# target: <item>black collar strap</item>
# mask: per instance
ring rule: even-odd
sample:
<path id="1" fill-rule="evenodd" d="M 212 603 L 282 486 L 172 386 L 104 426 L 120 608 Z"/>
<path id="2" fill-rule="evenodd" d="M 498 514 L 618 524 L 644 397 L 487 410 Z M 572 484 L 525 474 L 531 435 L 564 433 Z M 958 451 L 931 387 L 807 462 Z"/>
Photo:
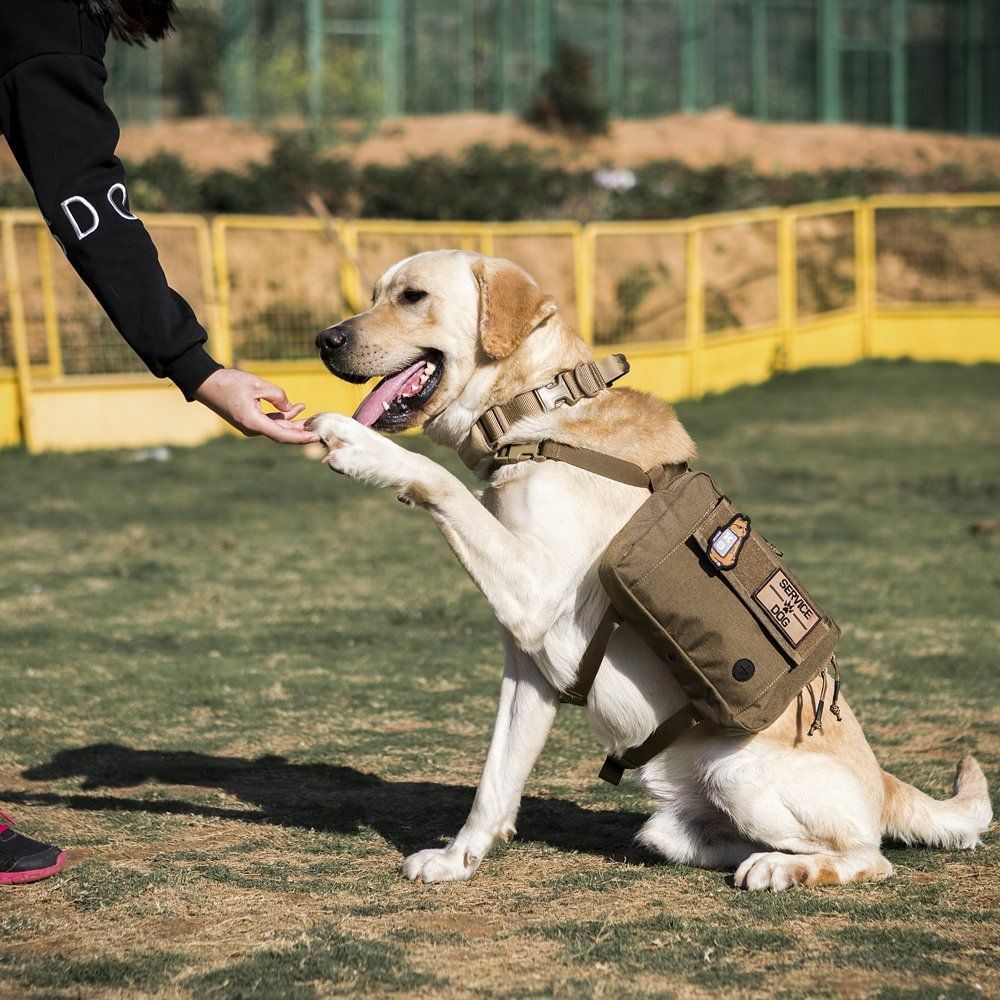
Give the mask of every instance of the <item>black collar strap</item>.
<path id="1" fill-rule="evenodd" d="M 607 357 L 598 363 L 591 361 L 561 372 L 548 384 L 519 394 L 507 403 L 497 405 L 484 412 L 473 424 L 469 436 L 459 448 L 459 454 L 466 466 L 472 469 L 493 453 L 498 442 L 517 421 L 551 411 L 562 405 L 572 405 L 585 398 L 593 398 L 629 372 L 630 365 L 623 354 L 615 354 Z"/>

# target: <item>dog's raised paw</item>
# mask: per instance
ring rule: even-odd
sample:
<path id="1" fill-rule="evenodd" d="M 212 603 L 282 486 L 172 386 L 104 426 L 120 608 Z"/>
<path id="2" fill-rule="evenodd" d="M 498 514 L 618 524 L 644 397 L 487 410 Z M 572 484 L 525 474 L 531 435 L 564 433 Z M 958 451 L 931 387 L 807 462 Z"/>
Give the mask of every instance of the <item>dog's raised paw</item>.
<path id="1" fill-rule="evenodd" d="M 332 470 L 377 486 L 408 485 L 409 480 L 406 474 L 410 457 L 406 451 L 376 432 L 345 415 L 329 412 L 311 417 L 306 426 L 317 434 L 329 450 L 322 460 Z"/>
<path id="2" fill-rule="evenodd" d="M 332 412 L 323 412 L 312 417 L 306 422 L 305 427 L 317 434 L 325 445 L 332 450 L 344 442 L 351 442 L 358 436 L 355 432 L 363 429 L 361 425 L 348 416 Z"/>
<path id="3" fill-rule="evenodd" d="M 449 881 L 466 881 L 473 877 L 478 867 L 478 859 L 472 858 L 466 853 L 451 850 L 446 849 L 428 849 L 420 851 L 406 858 L 402 866 L 402 874 L 409 880 L 426 884 Z"/>

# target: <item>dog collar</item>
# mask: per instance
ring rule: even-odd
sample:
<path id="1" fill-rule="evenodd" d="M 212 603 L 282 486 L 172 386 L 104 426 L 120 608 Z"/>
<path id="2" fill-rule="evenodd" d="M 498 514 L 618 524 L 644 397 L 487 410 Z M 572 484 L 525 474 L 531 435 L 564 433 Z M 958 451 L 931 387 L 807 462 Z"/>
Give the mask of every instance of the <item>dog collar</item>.
<path id="1" fill-rule="evenodd" d="M 517 421 L 551 411 L 562 405 L 573 406 L 582 399 L 595 397 L 629 372 L 630 366 L 624 355 L 615 353 L 598 362 L 585 362 L 575 368 L 559 372 L 551 382 L 519 394 L 506 403 L 496 405 L 482 413 L 473 424 L 469 435 L 459 448 L 459 454 L 467 468 L 474 469 L 485 459 L 493 455 L 500 440 Z"/>

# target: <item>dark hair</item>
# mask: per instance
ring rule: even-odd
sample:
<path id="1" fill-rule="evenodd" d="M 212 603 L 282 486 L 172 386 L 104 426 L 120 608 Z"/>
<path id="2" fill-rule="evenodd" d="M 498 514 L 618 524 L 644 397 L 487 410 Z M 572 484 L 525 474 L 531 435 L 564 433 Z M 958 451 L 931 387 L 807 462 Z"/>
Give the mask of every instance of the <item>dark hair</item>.
<path id="1" fill-rule="evenodd" d="M 82 0 L 84 8 L 90 13 L 104 20 L 110 27 L 112 34 L 117 38 L 130 44 L 144 45 L 147 39 L 155 41 L 163 38 L 173 27 L 172 17 L 175 12 L 175 0 Z"/>

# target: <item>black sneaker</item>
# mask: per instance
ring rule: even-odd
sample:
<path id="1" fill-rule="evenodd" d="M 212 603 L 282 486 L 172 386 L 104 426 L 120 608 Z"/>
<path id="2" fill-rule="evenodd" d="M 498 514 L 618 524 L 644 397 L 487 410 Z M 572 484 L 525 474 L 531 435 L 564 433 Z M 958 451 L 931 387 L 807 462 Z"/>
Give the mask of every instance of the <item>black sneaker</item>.
<path id="1" fill-rule="evenodd" d="M 14 821 L 4 813 L 0 811 L 0 886 L 37 882 L 60 872 L 66 865 L 67 857 L 59 848 L 30 839 L 17 833 L 12 829 Z"/>

